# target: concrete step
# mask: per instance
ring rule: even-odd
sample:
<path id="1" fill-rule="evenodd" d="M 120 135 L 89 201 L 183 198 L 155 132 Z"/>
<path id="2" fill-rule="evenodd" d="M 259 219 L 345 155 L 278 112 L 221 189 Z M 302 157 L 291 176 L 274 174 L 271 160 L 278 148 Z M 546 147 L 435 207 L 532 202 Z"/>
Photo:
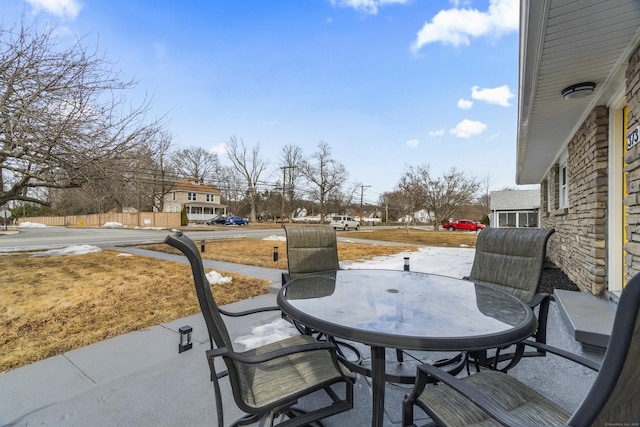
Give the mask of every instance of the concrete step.
<path id="1" fill-rule="evenodd" d="M 605 349 L 608 344 L 616 309 L 616 305 L 612 302 L 602 298 L 599 298 L 587 293 L 563 290 L 554 290 L 554 297 L 557 303 L 559 310 L 567 325 L 572 332 L 575 340 L 583 344 L 583 346 L 588 346 Z"/>

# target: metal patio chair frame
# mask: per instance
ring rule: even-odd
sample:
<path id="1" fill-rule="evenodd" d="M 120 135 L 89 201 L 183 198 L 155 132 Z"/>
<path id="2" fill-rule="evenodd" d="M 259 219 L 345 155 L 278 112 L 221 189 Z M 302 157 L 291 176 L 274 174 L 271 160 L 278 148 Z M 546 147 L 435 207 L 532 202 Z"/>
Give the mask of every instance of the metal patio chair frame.
<path id="1" fill-rule="evenodd" d="M 282 273 L 282 285 L 298 277 L 308 274 L 329 271 L 340 270 L 338 257 L 336 232 L 331 226 L 306 226 L 284 226 L 287 244 L 288 271 Z M 317 332 L 297 322 L 292 322 L 301 333 L 309 335 L 314 334 L 318 340 L 325 338 L 338 345 L 338 352 L 345 360 L 347 357 L 340 347 L 346 348 L 356 357 L 352 364 L 359 365 L 362 360 L 362 355 L 356 347 L 343 341 L 339 341 L 332 337 Z"/>
<path id="2" fill-rule="evenodd" d="M 540 228 L 486 228 L 480 232 L 477 239 L 475 257 L 470 275 L 466 279 L 511 294 L 526 303 L 533 309 L 537 309 L 538 327 L 533 337 L 539 343 L 546 343 L 547 331 L 547 319 L 551 294 L 538 292 L 545 262 L 547 242 L 555 230 Z M 486 351 L 472 353 L 468 356 L 478 370 L 480 365 L 505 371 L 509 370 L 519 362 L 522 357 L 546 356 L 543 349 L 525 351 L 525 346 L 517 344 L 507 352 L 498 347 L 490 357 Z"/>
<path id="3" fill-rule="evenodd" d="M 339 264 L 336 231 L 332 226 L 285 226 L 287 246 L 288 271 L 282 273 L 282 285 L 301 275 L 326 271 L 340 270 Z M 361 354 L 354 346 L 343 341 L 337 341 L 332 336 L 328 338 L 332 340 L 340 346 L 348 348 L 355 356 L 357 360 L 352 363 L 359 365 L 362 360 Z M 397 361 L 402 363 L 404 356 L 402 350 L 398 349 L 396 353 Z M 302 325 L 296 324 L 297 328 L 303 333 L 314 333 Z"/>
<path id="4" fill-rule="evenodd" d="M 598 371 L 596 378 L 583 401 L 572 414 L 557 405 L 508 374 L 493 370 L 485 370 L 461 379 L 454 377 L 439 369 L 429 365 L 418 366 L 418 376 L 413 391 L 403 402 L 403 426 L 413 426 L 413 410 L 416 405 L 426 412 L 433 421 L 431 425 L 460 427 L 468 425 L 524 427 L 537 426 L 577 426 L 640 425 L 640 317 L 640 273 L 628 283 L 620 297 L 608 346 L 601 365 L 588 359 L 548 345 L 527 339 L 525 344 Z M 434 379 L 441 383 L 431 388 L 425 388 L 427 383 L 433 383 Z"/>
<path id="5" fill-rule="evenodd" d="M 179 250 L 187 257 L 190 263 L 199 304 L 207 326 L 211 347 L 206 353 L 214 386 L 218 426 L 224 426 L 223 408 L 220 383 L 221 378 L 228 376 L 236 405 L 247 414 L 236 421 L 233 426 L 248 425 L 268 416 L 268 425 L 272 425 L 274 420 L 281 415 L 286 415 L 288 419 L 277 425 L 289 427 L 305 425 L 353 408 L 353 385 L 356 377 L 338 361 L 335 345 L 329 342 L 319 342 L 310 336 L 302 335 L 289 338 L 243 352 L 236 352 L 222 317 L 223 311 L 218 308 L 206 277 L 201 257 L 194 242 L 181 232 L 166 237 L 165 242 Z M 316 392 L 323 389 L 331 399 L 331 404 L 306 413 L 294 408 L 299 398 Z M 331 386 L 342 383 L 345 387 L 345 398 L 340 398 Z M 218 372 L 214 362 L 220 356 L 226 365 L 226 370 Z M 234 315 L 246 315 L 265 310 L 256 309 Z"/>

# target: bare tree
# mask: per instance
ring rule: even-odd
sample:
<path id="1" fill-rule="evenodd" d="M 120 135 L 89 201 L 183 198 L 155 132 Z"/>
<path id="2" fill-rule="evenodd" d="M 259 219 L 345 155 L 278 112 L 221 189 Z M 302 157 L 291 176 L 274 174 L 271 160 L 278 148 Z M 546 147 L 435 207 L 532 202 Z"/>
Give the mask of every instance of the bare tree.
<path id="1" fill-rule="evenodd" d="M 193 178 L 199 178 L 207 182 L 212 182 L 220 166 L 217 154 L 208 151 L 201 147 L 192 147 L 176 151 L 172 156 L 172 162 L 175 169 L 178 174 L 184 177 Z"/>
<path id="2" fill-rule="evenodd" d="M 358 183 L 354 183 L 344 191 L 342 186 L 333 190 L 327 195 L 326 204 L 329 211 L 328 213 L 346 213 L 349 208 L 352 208 L 358 196 L 358 190 L 362 185 Z"/>
<path id="3" fill-rule="evenodd" d="M 396 189 L 397 197 L 396 201 L 399 205 L 398 207 L 402 209 L 402 217 L 404 220 L 407 233 L 409 232 L 409 224 L 413 221 L 415 212 L 425 207 L 426 203 L 426 189 L 421 179 L 420 171 L 410 166 L 405 173 L 401 177 Z"/>
<path id="4" fill-rule="evenodd" d="M 293 145 L 285 145 L 281 151 L 280 168 L 283 169 L 283 177 L 285 177 L 284 188 L 285 200 L 288 204 L 288 211 L 291 217 L 295 208 L 294 203 L 295 200 L 298 195 L 298 184 L 303 176 L 302 169 L 301 167 L 304 161 L 304 156 L 301 148 Z"/>
<path id="5" fill-rule="evenodd" d="M 228 204 L 230 213 L 237 214 L 246 190 L 246 184 L 243 183 L 243 179 L 233 166 L 227 166 L 223 165 L 217 170 L 213 182 L 217 189 L 221 191 L 222 202 Z"/>
<path id="6" fill-rule="evenodd" d="M 319 142 L 317 151 L 311 155 L 310 159 L 303 162 L 301 169 L 303 175 L 310 184 L 312 197 L 317 199 L 320 207 L 321 223 L 325 223 L 325 206 L 328 195 L 337 190 L 346 182 L 348 176 L 345 166 L 331 158 L 331 150 L 328 144 L 324 142 Z"/>
<path id="7" fill-rule="evenodd" d="M 171 136 L 165 132 L 160 132 L 148 144 L 129 151 L 129 157 L 115 159 L 106 166 L 98 164 L 102 169 L 92 174 L 95 178 L 83 184 L 81 188 L 63 189 L 51 189 L 51 205 L 62 214 L 100 213 L 114 209 L 121 212 L 125 207 L 132 207 L 141 211 L 163 210 L 164 195 L 168 193 L 175 181 L 176 176 L 166 165 L 166 158 L 171 146 Z"/>
<path id="8" fill-rule="evenodd" d="M 491 181 L 491 175 L 487 174 L 482 180 L 480 184 L 482 192 L 480 199 L 480 203 L 484 211 L 484 214 L 488 214 L 490 210 L 490 203 Z"/>
<path id="9" fill-rule="evenodd" d="M 480 185 L 476 178 L 466 176 L 455 168 L 450 169 L 438 178 L 432 178 L 429 169 L 429 165 L 423 165 L 416 167 L 410 167 L 402 178 L 411 184 L 409 188 L 413 191 L 419 188 L 417 203 L 429 212 L 432 218 L 434 230 L 441 223 L 449 219 L 460 207 L 471 203 Z"/>
<path id="10" fill-rule="evenodd" d="M 176 179 L 176 173 L 171 164 L 169 157 L 172 145 L 172 140 L 171 135 L 167 132 L 161 132 L 154 141 L 152 149 L 152 172 L 151 181 L 153 197 L 153 207 L 158 209 L 161 213 L 164 209 L 164 202 L 165 196 L 172 189 Z"/>
<path id="11" fill-rule="evenodd" d="M 41 32 L 35 24 L 29 27 L 21 26 L 9 29 L 0 28 L 0 207 L 11 200 L 49 205 L 50 201 L 40 196 L 43 188 L 73 188 L 100 181 L 112 164 L 128 157 L 139 147 L 146 145 L 160 130 L 159 121 L 146 121 L 149 105 L 147 99 L 138 107 L 131 108 L 121 92 L 134 86 L 133 81 L 122 81 L 106 59 L 85 48 L 80 38 L 69 47 L 63 47 L 56 38 L 57 29 L 51 26 Z"/>
<path id="12" fill-rule="evenodd" d="M 258 186 L 260 178 L 266 168 L 266 163 L 260 159 L 260 147 L 259 143 L 249 151 L 242 140 L 238 141 L 237 137 L 231 137 L 227 146 L 227 153 L 234 167 L 243 177 L 246 181 L 247 187 L 247 196 L 250 207 L 250 212 L 249 219 L 252 223 L 256 221 L 256 202 L 258 194 Z"/>

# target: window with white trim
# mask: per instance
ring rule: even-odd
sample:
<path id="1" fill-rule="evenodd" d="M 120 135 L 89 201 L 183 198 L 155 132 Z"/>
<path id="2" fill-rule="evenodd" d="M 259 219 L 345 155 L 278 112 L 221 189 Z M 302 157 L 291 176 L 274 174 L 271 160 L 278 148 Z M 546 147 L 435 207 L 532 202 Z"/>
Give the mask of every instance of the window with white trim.
<path id="1" fill-rule="evenodd" d="M 550 212 L 553 210 L 552 200 L 553 200 L 552 196 L 553 186 L 551 185 L 551 181 L 549 178 L 547 181 L 547 211 Z"/>
<path id="2" fill-rule="evenodd" d="M 194 192 L 188 192 L 188 198 L 187 196 L 188 201 L 196 201 L 196 193 Z"/>
<path id="3" fill-rule="evenodd" d="M 560 165 L 559 187 L 559 208 L 563 209 L 568 207 L 569 203 L 568 202 L 568 168 L 566 160 Z"/>

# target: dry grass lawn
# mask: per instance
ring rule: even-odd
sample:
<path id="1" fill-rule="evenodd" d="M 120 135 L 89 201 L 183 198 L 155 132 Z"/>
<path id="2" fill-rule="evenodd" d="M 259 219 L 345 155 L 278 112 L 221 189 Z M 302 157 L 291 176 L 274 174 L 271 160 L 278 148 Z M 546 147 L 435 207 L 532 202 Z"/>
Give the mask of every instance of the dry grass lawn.
<path id="1" fill-rule="evenodd" d="M 118 252 L 105 250 L 101 252 L 81 255 L 31 257 L 27 254 L 0 255 L 0 270 L 3 276 L 0 282 L 0 373 L 5 371 L 115 336 L 173 320 L 199 312 L 189 265 L 138 256 L 118 256 Z M 221 305 L 265 293 L 268 281 L 220 271 L 223 276 L 232 276 L 233 283 L 213 286 L 214 296 Z"/>
<path id="2" fill-rule="evenodd" d="M 219 239 L 205 242 L 205 252 L 201 252 L 201 256 L 205 259 L 286 270 L 288 265 L 286 250 L 286 242 L 282 241 L 259 240 L 246 238 L 237 238 L 233 239 Z M 358 243 L 338 243 L 338 250 L 339 260 L 361 260 L 370 259 L 374 257 L 391 255 L 399 252 L 416 250 L 418 248 L 412 245 L 400 246 L 377 245 Z M 178 250 L 164 244 L 149 244 L 138 246 L 141 248 L 175 254 L 181 254 Z M 274 263 L 274 246 L 278 246 L 278 261 Z M 200 241 L 197 245 L 200 249 Z"/>
<path id="3" fill-rule="evenodd" d="M 106 250 L 101 252 L 82 255 L 52 256 L 33 256 L 24 253 L 0 255 L 0 271 L 4 272 L 0 286 L 0 373 L 12 369 L 121 334 L 170 321 L 199 312 L 189 265 L 139 256 L 120 256 L 119 252 Z M 379 244 L 339 243 L 338 249 L 340 260 L 358 260 L 416 249 L 416 245 L 446 246 L 475 245 L 476 234 L 457 232 L 439 232 L 399 228 L 390 228 L 371 231 L 339 233 L 340 237 L 400 242 L 408 245 L 392 246 Z M 286 242 L 241 238 L 237 239 L 206 241 L 204 258 L 287 270 Z M 234 277 L 233 283 L 212 286 L 215 299 L 221 305 L 266 293 L 267 281 L 221 271 L 221 275 Z M 142 246 L 148 249 L 171 252 L 174 248 L 162 244 Z M 279 262 L 273 262 L 273 246 L 278 246 Z"/>
<path id="4" fill-rule="evenodd" d="M 353 238 L 414 244 L 427 246 L 450 247 L 459 247 L 462 245 L 466 245 L 470 247 L 475 247 L 477 236 L 476 232 L 471 232 L 440 230 L 436 231 L 432 230 L 419 229 L 410 227 L 387 227 L 375 229 L 376 228 L 359 231 L 339 232 L 338 236 Z"/>

